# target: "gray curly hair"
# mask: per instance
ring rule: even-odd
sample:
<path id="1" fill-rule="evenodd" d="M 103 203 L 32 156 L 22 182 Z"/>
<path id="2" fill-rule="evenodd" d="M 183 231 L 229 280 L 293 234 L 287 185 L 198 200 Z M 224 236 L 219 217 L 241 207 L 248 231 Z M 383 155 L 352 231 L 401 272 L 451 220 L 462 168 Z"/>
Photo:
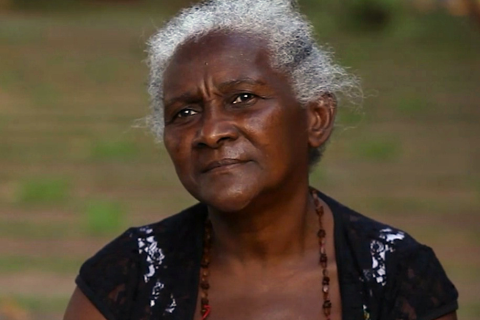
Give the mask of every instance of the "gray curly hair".
<path id="1" fill-rule="evenodd" d="M 158 140 L 162 138 L 164 125 L 163 104 L 163 74 L 170 60 L 178 47 L 193 38 L 198 38 L 213 31 L 234 32 L 248 34 L 264 39 L 271 54 L 271 60 L 272 66 L 290 75 L 292 86 L 299 102 L 303 105 L 316 100 L 326 93 L 336 96 L 352 96 L 358 87 L 357 79 L 349 74 L 341 67 L 333 62 L 330 53 L 317 45 L 313 37 L 313 26 L 298 12 L 295 1 L 290 0 L 210 0 L 183 10 L 148 40 L 148 58 L 147 62 L 150 69 L 150 77 L 148 91 L 151 97 L 151 105 L 152 113 L 147 118 L 147 124 L 153 131 Z M 319 160 L 324 148 L 324 146 L 310 151 L 310 163 L 314 164 Z"/>

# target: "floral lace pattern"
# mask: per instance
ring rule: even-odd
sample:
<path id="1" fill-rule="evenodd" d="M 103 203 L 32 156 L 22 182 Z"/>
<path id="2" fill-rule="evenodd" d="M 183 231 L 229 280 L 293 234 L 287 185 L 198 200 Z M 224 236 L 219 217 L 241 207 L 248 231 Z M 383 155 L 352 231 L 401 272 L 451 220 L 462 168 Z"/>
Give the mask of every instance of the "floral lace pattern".
<path id="1" fill-rule="evenodd" d="M 387 274 L 386 265 L 386 254 L 391 253 L 395 251 L 395 241 L 401 240 L 405 238 L 405 234 L 400 231 L 394 231 L 390 228 L 385 228 L 379 231 L 378 238 L 371 241 L 370 246 L 371 253 L 372 257 L 372 269 L 366 272 L 367 276 L 368 276 L 376 280 L 375 281 L 385 287 Z"/>
<path id="2" fill-rule="evenodd" d="M 155 280 L 155 283 L 152 288 L 150 298 L 150 307 L 154 307 L 156 304 L 159 297 L 160 297 L 161 291 L 166 286 L 160 280 L 155 277 L 165 258 L 162 249 L 158 247 L 158 243 L 153 233 L 153 229 L 149 227 L 143 227 L 138 230 L 146 236 L 137 238 L 139 254 L 144 257 L 147 267 L 146 273 L 143 276 L 144 281 L 147 285 L 150 281 Z M 176 304 L 174 297 L 170 294 L 171 301 L 170 305 L 165 308 L 165 312 L 171 313 L 175 310 Z"/>

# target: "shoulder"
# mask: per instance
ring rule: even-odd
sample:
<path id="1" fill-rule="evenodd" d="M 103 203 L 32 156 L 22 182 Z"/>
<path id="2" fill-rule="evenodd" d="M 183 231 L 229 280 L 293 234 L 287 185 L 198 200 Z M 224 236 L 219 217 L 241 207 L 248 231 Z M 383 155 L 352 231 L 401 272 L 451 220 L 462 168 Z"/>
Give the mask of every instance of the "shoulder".
<path id="1" fill-rule="evenodd" d="M 115 256 L 119 259 L 133 259 L 138 258 L 145 246 L 150 243 L 160 244 L 164 245 L 165 249 L 170 249 L 170 247 L 175 247 L 178 242 L 184 240 L 186 234 L 190 234 L 202 227 L 202 222 L 205 218 L 206 210 L 202 204 L 197 204 L 162 220 L 151 224 L 135 227 L 131 227 L 124 232 L 105 246 L 92 257 L 93 258 L 100 256 Z"/>
<path id="2" fill-rule="evenodd" d="M 203 228 L 203 222 L 205 219 L 207 212 L 205 205 L 199 203 L 165 219 L 158 222 L 134 228 L 130 228 L 127 232 L 131 233 L 130 239 L 137 239 L 137 243 L 141 245 L 142 239 L 152 239 L 152 237 L 156 239 L 156 241 L 161 242 L 169 247 L 172 246 L 176 246 L 177 241 L 184 240 L 186 235 L 194 233 Z"/>
<path id="3" fill-rule="evenodd" d="M 331 198 L 324 196 L 327 203 L 330 207 L 335 217 L 336 231 L 336 235 L 342 236 L 346 242 L 344 244 L 349 246 L 353 249 L 367 248 L 368 253 L 373 254 L 376 252 L 380 253 L 386 251 L 399 254 L 411 251 L 419 250 L 423 245 L 416 241 L 413 237 L 403 230 L 382 222 L 372 219 L 342 204 Z"/>
<path id="4" fill-rule="evenodd" d="M 81 269 L 80 275 L 87 272 L 92 273 L 98 273 L 103 272 L 111 274 L 111 271 L 117 269 L 121 270 L 127 275 L 132 276 L 132 269 L 137 269 L 148 268 L 152 264 L 161 265 L 166 254 L 173 252 L 179 247 L 189 246 L 187 242 L 193 238 L 203 226 L 203 221 L 206 214 L 206 210 L 203 205 L 197 204 L 178 213 L 155 223 L 137 227 L 130 228 L 109 243 L 101 249 L 92 257 L 85 262 Z M 130 268 L 130 272 L 125 271 Z"/>
<path id="5" fill-rule="evenodd" d="M 334 212 L 336 225 L 335 236 L 340 238 L 340 246 L 343 251 L 349 253 L 351 264 L 358 268 L 356 272 L 361 278 L 362 285 L 369 294 L 366 298 L 371 303 L 366 303 L 377 310 L 373 311 L 383 319 L 435 319 L 456 310 L 458 294 L 454 286 L 448 278 L 440 262 L 431 248 L 418 242 L 405 231 L 367 217 L 327 197 L 326 201 Z"/>
<path id="6" fill-rule="evenodd" d="M 168 275 L 164 274 L 167 265 L 175 266 L 172 256 L 177 255 L 177 248 L 189 248 L 194 247 L 194 235 L 203 227 L 202 223 L 206 210 L 202 205 L 198 204 L 179 213 L 158 222 L 138 227 L 130 228 L 100 250 L 83 264 L 76 280 L 77 286 L 107 319 L 122 319 L 134 312 L 133 303 L 145 304 L 145 307 L 139 308 L 143 310 L 147 307 L 152 307 L 160 297 L 157 293 L 164 285 L 164 281 L 160 283 L 158 279 L 168 278 Z"/>

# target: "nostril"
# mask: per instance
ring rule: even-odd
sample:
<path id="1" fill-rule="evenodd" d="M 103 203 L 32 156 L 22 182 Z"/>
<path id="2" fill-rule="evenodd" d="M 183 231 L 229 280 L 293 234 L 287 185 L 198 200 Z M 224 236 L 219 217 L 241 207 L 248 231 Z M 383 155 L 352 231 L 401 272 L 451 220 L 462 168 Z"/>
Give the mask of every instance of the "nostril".
<path id="1" fill-rule="evenodd" d="M 230 137 L 226 136 L 222 137 L 220 137 L 217 142 L 217 143 L 221 143 L 227 140 L 230 140 Z"/>
<path id="2" fill-rule="evenodd" d="M 211 124 L 207 126 L 204 125 L 198 132 L 196 137 L 194 140 L 194 145 L 199 148 L 206 147 L 213 148 L 217 148 L 221 147 L 225 143 L 237 139 L 238 135 L 237 130 L 234 125 L 225 121 L 220 122 L 216 122 L 215 124 Z"/>

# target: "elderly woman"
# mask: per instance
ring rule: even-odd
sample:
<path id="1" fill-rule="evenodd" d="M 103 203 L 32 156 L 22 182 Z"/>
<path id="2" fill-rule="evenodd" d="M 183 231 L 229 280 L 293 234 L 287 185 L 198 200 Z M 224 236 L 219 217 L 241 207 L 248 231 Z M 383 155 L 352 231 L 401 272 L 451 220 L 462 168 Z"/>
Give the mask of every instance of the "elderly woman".
<path id="1" fill-rule="evenodd" d="M 174 18 L 150 40 L 149 63 L 151 71 L 150 93 L 153 101 L 153 113 L 149 120 L 158 136 L 162 136 L 181 183 L 200 203 L 162 221 L 143 227 L 130 229 L 105 247 L 83 265 L 76 280 L 77 286 L 65 315 L 65 320 L 176 319 L 234 320 L 239 319 L 350 319 L 408 320 L 456 319 L 457 293 L 431 249 L 418 243 L 406 233 L 363 216 L 309 186 L 309 171 L 319 160 L 333 127 L 337 105 L 336 96 L 355 88 L 356 84 L 313 40 L 311 27 L 288 0 L 214 0 L 187 9 Z"/>

